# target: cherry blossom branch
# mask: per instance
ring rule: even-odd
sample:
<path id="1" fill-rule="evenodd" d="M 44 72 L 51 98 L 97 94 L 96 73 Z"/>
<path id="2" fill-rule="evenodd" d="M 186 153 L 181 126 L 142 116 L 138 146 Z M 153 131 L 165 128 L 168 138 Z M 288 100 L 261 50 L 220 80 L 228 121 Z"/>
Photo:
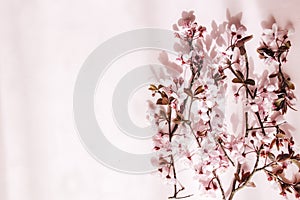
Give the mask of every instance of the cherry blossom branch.
<path id="1" fill-rule="evenodd" d="M 295 87 L 288 76 L 283 71 L 282 65 L 286 62 L 286 57 L 289 51 L 291 44 L 285 31 L 280 31 L 274 24 L 271 31 L 266 31 L 263 36 L 265 37 L 257 51 L 261 57 L 276 67 L 276 71 L 268 77 L 254 80 L 250 78 L 250 65 L 245 44 L 252 39 L 252 35 L 245 36 L 245 27 L 237 19 L 230 21 L 230 13 L 227 17 L 229 21 L 218 26 L 213 20 L 212 25 L 212 32 L 204 37 L 203 32 L 207 29 L 194 22 L 195 18 L 193 11 L 183 12 L 182 17 L 174 27 L 176 36 L 182 40 L 178 47 L 182 53 L 178 59 L 182 64 L 174 68 L 182 72 L 181 67 L 191 71 L 180 76 L 182 82 L 178 84 L 178 79 L 170 85 L 150 85 L 149 89 L 153 91 L 152 95 L 159 94 L 160 98 L 156 101 L 156 105 L 167 107 L 155 110 L 154 119 L 159 131 L 154 139 L 155 143 L 154 149 L 160 153 L 158 161 L 159 171 L 169 179 L 173 176 L 174 186 L 174 195 L 168 198 L 182 199 L 192 195 L 178 197 L 178 193 L 184 190 L 178 178 L 174 159 L 176 155 L 176 163 L 183 159 L 190 163 L 197 176 L 203 192 L 214 190 L 219 190 L 223 200 L 232 200 L 237 192 L 245 187 L 255 187 L 252 177 L 258 172 L 263 171 L 273 180 L 277 182 L 282 190 L 281 194 L 285 195 L 286 191 L 295 193 L 296 198 L 300 197 L 300 175 L 296 175 L 291 183 L 283 174 L 291 164 L 300 169 L 300 154 L 295 154 L 293 138 L 284 132 L 282 125 L 287 122 L 276 118 L 283 116 L 289 107 L 294 110 L 292 101 L 295 97 L 293 91 Z M 242 136 L 230 132 L 222 122 L 223 113 L 218 98 L 225 94 L 222 89 L 226 88 L 224 69 L 229 69 L 234 78 L 232 82 L 240 85 L 235 94 L 236 98 L 243 90 L 244 121 L 245 129 Z M 225 194 L 222 182 L 222 174 L 230 167 L 235 168 L 229 195 Z M 230 42 L 225 52 L 215 53 L 218 46 L 226 45 L 225 36 Z M 198 142 L 187 146 L 186 142 L 194 141 Z M 252 169 L 244 168 L 251 163 Z M 201 68 L 206 68 L 206 71 L 200 73 Z M 253 159 L 248 155 L 256 155 Z M 177 63 L 172 63 L 173 68 Z M 168 137 L 168 142 L 164 141 Z M 210 61 L 203 62 L 206 59 Z"/>
<path id="2" fill-rule="evenodd" d="M 221 191 L 222 197 L 223 200 L 226 200 L 226 196 L 222 185 L 220 180 L 215 171 L 213 171 L 213 174 L 215 178 L 216 179 L 218 184 Z"/>
<path id="3" fill-rule="evenodd" d="M 188 125 L 192 133 L 192 134 L 194 137 L 197 143 L 199 148 L 201 148 L 201 145 L 198 138 L 193 129 L 190 123 L 188 123 Z"/>
<path id="4" fill-rule="evenodd" d="M 270 163 L 265 165 L 265 166 L 258 168 L 256 168 L 255 172 L 256 170 L 256 172 L 264 170 L 268 167 L 269 167 L 276 163 L 277 162 L 274 161 L 270 162 Z"/>
<path id="5" fill-rule="evenodd" d="M 233 180 L 231 192 L 229 197 L 228 200 L 232 200 L 234 196 L 236 191 L 237 191 L 236 188 L 237 179 L 235 177 Z M 235 174 L 237 175 L 240 174 L 241 166 L 240 162 L 239 164 L 238 162 L 238 166 L 237 166 Z"/>
<path id="6" fill-rule="evenodd" d="M 256 95 L 252 93 L 248 86 L 247 80 L 252 80 L 253 79 L 249 79 L 249 63 L 246 49 L 244 43 L 252 38 L 252 36 L 247 36 L 238 41 L 240 41 L 244 40 L 244 41 L 241 46 L 237 45 L 239 43 L 234 44 L 233 45 L 231 41 L 232 50 L 236 46 L 241 49 L 242 46 L 245 62 L 246 70 L 245 80 L 243 74 L 239 71 L 235 71 L 232 66 L 232 61 L 228 61 L 230 71 L 234 74 L 237 80 L 237 81 L 234 82 L 239 82 L 243 84 L 243 85 L 246 89 L 246 98 L 247 100 L 250 95 L 251 99 L 255 99 Z M 260 158 L 260 153 L 263 147 L 261 144 L 261 146 L 257 152 L 256 161 L 255 163 L 252 171 L 243 183 L 236 188 L 236 178 L 234 178 L 232 185 L 232 189 L 228 200 L 232 200 L 236 192 L 246 186 L 256 171 Z M 261 119 L 259 112 L 255 112 L 255 114 L 257 118 L 258 123 L 260 124 L 260 128 L 264 136 L 266 136 L 264 125 Z M 248 125 L 248 112 L 245 112 L 245 125 L 246 129 L 245 132 L 245 136 L 247 139 L 249 130 Z M 236 177 L 240 174 L 240 170 L 241 166 L 239 162 L 236 173 Z M 250 84 L 255 85 L 255 82 L 253 81 L 254 83 Z M 250 39 L 245 39 L 245 38 L 249 38 Z"/>
<path id="7" fill-rule="evenodd" d="M 235 167 L 235 165 L 233 161 L 227 153 L 222 144 L 220 140 L 218 140 L 218 142 L 223 152 L 232 165 L 233 166 Z"/>
<path id="8" fill-rule="evenodd" d="M 176 171 L 175 167 L 174 158 L 172 154 L 171 155 L 171 163 L 173 171 L 173 176 L 176 181 L 177 179 Z M 177 192 L 177 185 L 175 181 L 174 186 L 174 195 L 171 197 L 168 198 L 177 198 L 177 194 L 182 190 L 178 190 Z"/>
<path id="9" fill-rule="evenodd" d="M 237 180 L 235 179 L 234 181 L 233 188 L 230 195 L 228 200 L 232 200 L 236 192 L 240 190 L 246 186 L 249 182 L 253 176 L 258 171 L 257 169 L 260 158 L 260 153 L 263 148 L 263 146 L 262 144 L 260 148 L 257 152 L 256 160 L 252 171 L 246 178 L 246 180 L 244 180 L 244 182 L 237 186 L 239 187 L 235 188 L 235 185 Z M 240 169 L 239 167 L 236 174 L 239 174 L 240 170 Z"/>
<path id="10" fill-rule="evenodd" d="M 176 181 L 177 183 L 178 179 L 177 181 L 177 175 L 175 166 L 174 157 L 172 153 L 171 155 L 171 164 L 170 162 L 172 169 L 173 173 L 173 177 L 175 181 L 174 186 L 174 192 L 173 196 L 169 197 L 169 199 L 180 199 L 187 198 L 193 196 L 192 194 L 190 195 L 188 195 L 181 197 L 176 196 L 182 191 L 185 189 L 182 185 L 180 190 L 179 188 L 178 190 L 177 185 Z M 173 132 L 171 127 L 172 127 L 171 123 L 172 109 L 170 105 L 168 107 L 168 121 L 167 119 L 168 124 L 169 136 L 169 141 L 172 142 L 172 137 L 173 137 L 175 132 Z"/>
<path id="11" fill-rule="evenodd" d="M 261 118 L 259 112 L 255 112 L 255 114 L 257 117 L 257 119 L 260 125 L 260 129 L 261 129 L 264 136 L 266 136 L 265 128 Z"/>
<path id="12" fill-rule="evenodd" d="M 199 147 L 201 147 L 201 145 L 192 127 L 191 128 L 190 117 L 191 108 L 193 101 L 193 97 L 191 97 L 191 100 L 188 111 L 188 126 L 189 126 L 192 133 L 196 140 Z M 169 118 L 170 119 L 168 123 L 169 124 L 170 142 L 172 142 L 172 138 L 174 134 L 178 127 L 178 123 L 177 125 L 176 123 L 172 131 L 171 128 L 171 113 L 170 111 Z M 196 74 L 194 72 L 192 66 L 190 68 L 192 74 L 191 76 L 191 80 L 188 88 L 191 89 L 193 85 L 195 77 Z M 174 159 L 172 154 L 171 156 L 171 160 L 173 171 L 173 176 L 175 180 L 177 180 L 177 176 L 176 173 Z M 178 199 L 177 194 L 185 188 L 183 187 L 179 190 L 177 190 L 177 186 L 175 181 L 174 188 L 174 195 L 170 198 L 174 198 Z M 188 99 L 188 97 L 184 100 L 182 108 L 180 111 L 183 113 Z M 190 50 L 192 50 L 194 49 L 192 40 L 188 41 L 188 42 Z M 186 198 L 192 195 L 187 195 L 189 196 L 181 197 L 182 198 Z"/>
<path id="13" fill-rule="evenodd" d="M 283 122 L 276 125 L 266 126 L 264 126 L 264 129 L 273 128 L 277 128 L 283 124 L 287 123 L 288 122 Z M 248 128 L 247 131 L 252 131 L 259 130 L 262 128 L 260 127 L 254 127 L 252 128 Z"/>

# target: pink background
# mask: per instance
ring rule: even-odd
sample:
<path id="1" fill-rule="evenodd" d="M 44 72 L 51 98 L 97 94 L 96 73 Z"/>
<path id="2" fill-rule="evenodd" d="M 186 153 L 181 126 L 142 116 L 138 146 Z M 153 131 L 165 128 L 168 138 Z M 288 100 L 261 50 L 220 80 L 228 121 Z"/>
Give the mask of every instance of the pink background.
<path id="1" fill-rule="evenodd" d="M 300 22 L 299 1 L 295 0 L 285 1 L 281 0 L 223 1 L 215 0 L 211 1 L 197 0 L 142 0 L 112 0 L 106 1 L 88 0 L 84 1 L 74 0 L 45 0 L 41 1 L 29 0 L 13 0 L 7 1 L 1 0 L 0 5 L 0 150 L 0 200 L 102 200 L 141 200 L 165 200 L 171 191 L 170 187 L 163 185 L 158 177 L 151 175 L 131 175 L 119 173 L 102 166 L 90 156 L 81 144 L 74 125 L 72 103 L 73 87 L 78 73 L 82 64 L 87 57 L 98 45 L 117 34 L 139 28 L 152 27 L 170 29 L 172 25 L 180 16 L 182 10 L 195 10 L 198 21 L 209 27 L 212 18 L 221 23 L 225 19 L 227 7 L 234 14 L 243 11 L 243 21 L 248 27 L 250 32 L 257 36 L 261 33 L 260 21 L 273 14 L 280 25 L 291 20 L 296 31 L 292 37 L 293 45 L 289 58 L 289 64 L 286 70 L 291 76 L 297 86 L 300 86 L 300 80 L 296 78 L 299 72 L 300 34 Z M 280 199 L 275 191 L 265 184 L 264 176 L 254 176 L 262 186 L 255 189 L 247 189 L 237 194 L 236 199 Z M 300 113 L 289 112 L 288 119 L 291 125 L 296 127 Z M 250 48 L 254 49 L 260 38 L 255 37 Z M 114 137 L 116 143 L 123 142 L 118 137 Z M 300 137 L 298 133 L 297 140 L 300 145 Z M 295 93 L 300 96 L 298 88 Z"/>

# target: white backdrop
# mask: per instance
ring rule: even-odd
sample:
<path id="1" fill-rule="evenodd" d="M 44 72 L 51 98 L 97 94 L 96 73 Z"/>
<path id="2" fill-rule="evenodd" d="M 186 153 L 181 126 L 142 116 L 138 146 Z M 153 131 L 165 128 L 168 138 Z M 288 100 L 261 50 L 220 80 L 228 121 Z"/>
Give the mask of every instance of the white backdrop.
<path id="1" fill-rule="evenodd" d="M 290 20 L 294 25 L 296 31 L 292 38 L 293 46 L 289 59 L 288 72 L 296 84 L 300 86 L 300 81 L 297 76 L 299 72 L 298 54 L 300 53 L 300 19 L 299 4 L 297 0 L 284 1 L 280 0 L 233 1 L 177 0 L 153 0 L 149 1 L 133 0 L 97 0 L 59 0 L 1 0 L 0 5 L 0 136 L 0 200 L 112 200 L 122 199 L 127 200 L 165 200 L 172 189 L 162 184 L 158 177 L 151 175 L 133 175 L 123 174 L 104 167 L 90 156 L 82 145 L 77 134 L 73 118 L 72 99 L 75 80 L 81 66 L 90 53 L 100 44 L 115 35 L 138 28 L 151 27 L 170 29 L 180 16 L 183 10 L 194 10 L 198 20 L 208 27 L 212 19 L 221 22 L 225 19 L 227 7 L 234 14 L 243 11 L 243 21 L 248 27 L 251 32 L 258 36 L 261 30 L 260 23 L 272 13 L 281 25 Z M 248 189 L 238 193 L 235 199 L 280 199 L 277 194 L 268 187 L 264 186 L 254 189 Z M 288 116 L 290 122 L 298 132 L 297 124 L 300 114 L 290 112 Z M 257 176 L 256 179 L 263 179 L 263 176 Z M 116 143 L 122 142 L 115 137 Z M 300 96 L 298 88 L 295 93 Z M 300 136 L 296 139 L 300 144 Z M 259 38 L 254 38 L 257 43 Z"/>

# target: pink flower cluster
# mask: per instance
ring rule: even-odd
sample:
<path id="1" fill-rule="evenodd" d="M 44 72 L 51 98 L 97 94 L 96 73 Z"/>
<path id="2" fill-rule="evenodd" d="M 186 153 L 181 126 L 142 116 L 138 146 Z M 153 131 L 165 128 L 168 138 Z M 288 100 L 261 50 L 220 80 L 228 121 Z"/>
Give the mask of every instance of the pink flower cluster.
<path id="1" fill-rule="evenodd" d="M 224 200 L 232 200 L 237 191 L 245 187 L 255 187 L 256 185 L 252 180 L 253 174 L 263 172 L 267 175 L 267 179 L 278 184 L 281 195 L 285 196 L 291 192 L 295 197 L 300 198 L 300 154 L 296 153 L 294 140 L 290 133 L 287 133 L 284 127 L 287 123 L 284 117 L 289 108 L 294 110 L 295 96 L 293 91 L 295 87 L 290 78 L 283 70 L 291 44 L 288 30 L 282 30 L 274 23 L 270 29 L 264 29 L 261 43 L 257 50 L 259 57 L 264 60 L 266 68 L 262 76 L 253 73 L 250 63 L 246 46 L 254 36 L 246 34 L 247 29 L 241 22 L 241 15 L 231 16 L 228 11 L 227 15 L 228 21 L 218 25 L 213 20 L 212 29 L 209 33 L 206 28 L 196 23 L 194 12 L 182 12 L 182 16 L 174 26 L 175 35 L 179 40 L 175 47 L 179 54 L 175 61 L 170 61 L 166 52 L 162 52 L 159 59 L 168 68 L 179 73 L 170 80 L 150 85 L 149 89 L 152 93 L 154 100 L 149 103 L 148 119 L 152 123 L 156 133 L 153 138 L 154 146 L 157 156 L 151 161 L 157 168 L 163 179 L 174 185 L 174 194 L 169 198 L 181 198 L 188 197 L 192 195 L 179 195 L 185 189 L 178 177 L 178 172 L 180 168 L 188 166 L 193 171 L 200 186 L 199 193 L 219 196 Z M 230 117 L 225 109 L 228 95 L 233 95 L 242 107 L 240 111 L 242 116 L 242 131 L 234 132 L 230 129 Z M 233 172 L 230 187 L 226 189 L 222 178 Z"/>

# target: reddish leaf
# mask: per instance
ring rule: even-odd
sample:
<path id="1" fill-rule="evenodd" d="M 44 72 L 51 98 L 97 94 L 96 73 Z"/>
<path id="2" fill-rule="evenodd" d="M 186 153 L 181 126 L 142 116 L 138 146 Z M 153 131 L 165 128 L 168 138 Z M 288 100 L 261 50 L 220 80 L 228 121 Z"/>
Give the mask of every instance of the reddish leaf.
<path id="1" fill-rule="evenodd" d="M 285 133 L 284 132 L 280 132 L 276 134 L 277 139 L 278 138 L 283 138 L 281 139 L 285 138 Z"/>
<path id="2" fill-rule="evenodd" d="M 164 98 L 166 97 L 163 98 L 159 98 L 156 103 L 158 105 L 167 105 L 169 103 L 168 98 Z"/>
<path id="3" fill-rule="evenodd" d="M 273 78 L 278 76 L 278 73 L 274 73 L 274 74 L 269 75 L 269 78 Z"/>
<path id="4" fill-rule="evenodd" d="M 200 137 L 205 137 L 207 135 L 207 131 L 205 130 L 203 131 L 197 131 L 197 136 Z"/>
<path id="5" fill-rule="evenodd" d="M 256 184 L 253 182 L 250 181 L 246 183 L 246 186 L 249 187 L 256 187 Z"/>
<path id="6" fill-rule="evenodd" d="M 175 100 L 175 98 L 171 96 L 169 99 L 169 102 L 173 102 L 171 101 Z"/>
<path id="7" fill-rule="evenodd" d="M 290 158 L 290 154 L 279 154 L 276 159 L 277 159 L 277 161 L 281 162 L 286 160 Z"/>
<path id="8" fill-rule="evenodd" d="M 244 83 L 250 85 L 255 85 L 255 81 L 252 79 L 247 79 L 247 81 L 246 79 Z"/>
<path id="9" fill-rule="evenodd" d="M 195 95 L 199 94 L 205 91 L 204 87 L 202 86 L 204 85 L 201 85 L 199 86 L 195 89 L 194 94 Z"/>
<path id="10" fill-rule="evenodd" d="M 236 47 L 240 48 L 242 46 L 247 42 L 253 38 L 253 35 L 249 35 L 251 36 L 247 36 L 237 41 L 236 46 Z"/>
<path id="11" fill-rule="evenodd" d="M 248 178 L 250 176 L 250 172 L 247 172 L 243 174 L 241 180 L 241 182 L 245 182 Z"/>
<path id="12" fill-rule="evenodd" d="M 240 41 L 246 42 L 250 41 L 253 37 L 253 35 L 248 35 L 250 36 L 247 36 L 241 39 Z"/>
<path id="13" fill-rule="evenodd" d="M 244 80 L 244 76 L 242 72 L 240 70 L 236 70 L 237 78 L 241 79 L 239 80 Z"/>
<path id="14" fill-rule="evenodd" d="M 164 87 L 164 86 L 160 84 L 158 87 L 158 89 L 160 89 Z"/>
<path id="15" fill-rule="evenodd" d="M 231 81 L 234 83 L 242 83 L 242 81 L 240 79 L 236 78 L 235 78 Z"/>
<path id="16" fill-rule="evenodd" d="M 164 98 L 168 98 L 167 94 L 163 91 L 161 93 L 161 97 Z"/>
<path id="17" fill-rule="evenodd" d="M 155 86 L 156 85 L 151 84 L 150 85 L 148 89 L 152 91 L 155 91 L 159 89 Z"/>
<path id="18" fill-rule="evenodd" d="M 182 122 L 181 119 L 175 118 L 174 120 L 173 118 L 173 123 L 178 124 L 178 125 Z"/>
<path id="19" fill-rule="evenodd" d="M 262 48 L 258 48 L 257 51 L 260 55 L 265 56 L 265 54 L 271 57 L 275 57 L 274 56 L 275 53 L 270 49 L 266 47 L 260 47 Z"/>
<path id="20" fill-rule="evenodd" d="M 274 173 L 276 175 L 282 174 L 284 170 L 283 169 L 282 167 L 278 168 Z"/>
<path id="21" fill-rule="evenodd" d="M 234 175 L 236 180 L 239 182 L 241 182 L 241 180 L 238 174 L 236 172 Z"/>
<path id="22" fill-rule="evenodd" d="M 270 145 L 270 149 L 272 149 L 277 139 L 273 139 Z"/>

